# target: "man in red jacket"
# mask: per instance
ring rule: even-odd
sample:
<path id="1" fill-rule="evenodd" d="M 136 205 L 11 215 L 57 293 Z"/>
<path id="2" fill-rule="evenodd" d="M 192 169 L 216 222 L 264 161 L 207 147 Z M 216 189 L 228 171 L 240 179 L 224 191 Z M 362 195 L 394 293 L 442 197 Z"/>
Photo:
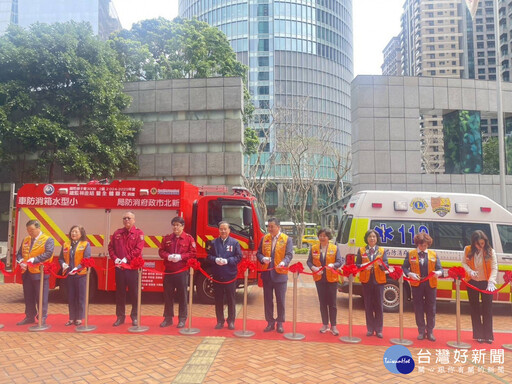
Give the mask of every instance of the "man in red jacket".
<path id="1" fill-rule="evenodd" d="M 172 325 L 174 313 L 173 305 L 175 290 L 179 305 L 178 322 L 177 328 L 184 328 L 187 317 L 187 279 L 189 272 L 187 268 L 187 259 L 196 257 L 196 244 L 192 236 L 184 232 L 185 220 L 181 217 L 174 217 L 171 222 L 173 233 L 165 236 L 162 240 L 159 252 L 160 257 L 164 260 L 165 272 L 170 274 L 164 275 L 164 319 L 160 326 L 165 327 Z M 174 273 L 181 270 L 183 272 Z"/>
<path id="2" fill-rule="evenodd" d="M 137 294 L 138 270 L 124 269 L 122 264 L 129 264 L 135 258 L 142 257 L 142 253 L 144 245 L 144 235 L 143 231 L 135 227 L 135 216 L 133 212 L 126 212 L 123 216 L 123 227 L 115 231 L 112 237 L 108 247 L 110 257 L 115 264 L 116 296 L 116 313 L 117 319 L 112 326 L 118 326 L 124 323 L 125 317 L 126 288 L 127 286 L 132 306 L 130 317 L 134 326 L 138 326 L 137 319 Z"/>

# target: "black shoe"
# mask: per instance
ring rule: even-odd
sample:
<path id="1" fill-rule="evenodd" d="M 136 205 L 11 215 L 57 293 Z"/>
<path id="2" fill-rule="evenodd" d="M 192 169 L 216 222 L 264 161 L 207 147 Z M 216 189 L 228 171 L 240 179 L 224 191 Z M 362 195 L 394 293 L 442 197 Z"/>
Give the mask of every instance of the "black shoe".
<path id="1" fill-rule="evenodd" d="M 136 319 L 132 319 L 132 325 L 134 326 L 138 326 L 138 320 Z"/>
<path id="2" fill-rule="evenodd" d="M 113 324 L 114 327 L 121 326 L 119 325 L 124 324 L 124 319 L 125 321 L 124 317 L 118 317 L 116 321 Z"/>
<path id="3" fill-rule="evenodd" d="M 433 334 L 434 333 L 428 333 L 427 335 L 427 339 L 430 341 L 435 342 L 436 340 L 436 339 Z"/>
<path id="4" fill-rule="evenodd" d="M 274 330 L 275 328 L 275 324 L 268 324 L 267 327 L 264 328 L 263 332 L 269 332 Z"/>
<path id="5" fill-rule="evenodd" d="M 160 323 L 160 327 L 167 327 L 173 324 L 173 322 L 172 318 L 164 318 L 164 321 Z"/>
<path id="6" fill-rule="evenodd" d="M 180 320 L 177 325 L 177 328 L 184 328 L 185 326 L 185 321 Z"/>
<path id="7" fill-rule="evenodd" d="M 373 331 L 369 331 L 366 333 L 366 337 L 367 335 L 368 337 L 372 336 L 374 332 Z"/>
<path id="8" fill-rule="evenodd" d="M 70 320 L 68 321 L 63 325 L 68 326 L 74 325 L 74 320 Z"/>
<path id="9" fill-rule="evenodd" d="M 215 325 L 214 329 L 222 329 L 224 325 L 224 323 L 223 322 L 219 322 Z"/>
<path id="10" fill-rule="evenodd" d="M 35 323 L 35 319 L 25 318 L 21 321 L 16 323 L 16 325 L 20 326 L 22 325 L 31 324 Z"/>
<path id="11" fill-rule="evenodd" d="M 492 344 L 493 342 L 494 341 L 490 339 L 487 339 L 483 341 L 488 344 Z"/>
<path id="12" fill-rule="evenodd" d="M 278 323 L 276 331 L 278 332 L 276 333 L 284 333 L 284 329 L 282 324 Z"/>
<path id="13" fill-rule="evenodd" d="M 421 333 L 420 333 L 417 338 L 419 340 L 424 340 L 425 336 L 425 334 Z"/>
<path id="14" fill-rule="evenodd" d="M 234 322 L 228 322 L 228 329 L 230 330 L 234 330 L 235 328 Z"/>
<path id="15" fill-rule="evenodd" d="M 382 332 L 378 332 L 377 331 L 376 336 L 381 339 L 383 338 L 383 336 Z"/>

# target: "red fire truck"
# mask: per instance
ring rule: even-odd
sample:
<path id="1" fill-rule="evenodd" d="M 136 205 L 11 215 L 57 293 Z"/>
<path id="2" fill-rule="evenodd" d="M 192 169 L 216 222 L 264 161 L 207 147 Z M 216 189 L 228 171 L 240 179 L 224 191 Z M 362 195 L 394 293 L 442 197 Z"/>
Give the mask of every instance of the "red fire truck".
<path id="1" fill-rule="evenodd" d="M 172 232 L 170 223 L 173 217 L 180 216 L 185 219 L 185 230 L 197 240 L 197 256 L 205 270 L 209 269 L 206 259 L 208 242 L 218 236 L 218 222 L 225 220 L 231 224 L 231 236 L 240 242 L 244 258 L 255 261 L 257 248 L 265 230 L 264 223 L 255 197 L 242 187 L 235 187 L 231 195 L 211 195 L 206 193 L 223 188 L 201 188 L 183 181 L 117 180 L 107 184 L 93 182 L 86 184 L 24 184 L 17 193 L 15 211 L 14 247 L 10 253 L 7 265 L 15 265 L 15 254 L 26 234 L 25 223 L 33 218 L 39 220 L 42 230 L 55 240 L 54 262 L 56 263 L 63 243 L 68 240 L 68 231 L 75 223 L 85 227 L 95 261 L 95 267 L 91 275 L 91 295 L 98 291 L 115 291 L 115 281 L 112 262 L 108 255 L 108 243 L 113 232 L 122 226 L 122 213 L 132 211 L 136 216 L 136 225 L 145 233 L 144 264 L 148 269 L 164 270 L 162 259 L 157 254 L 163 235 Z M 163 291 L 163 274 L 143 270 L 142 281 L 142 291 Z M 195 277 L 197 294 L 202 302 L 213 302 L 212 284 L 204 275 L 198 272 Z M 22 283 L 20 273 L 12 278 L 6 278 L 6 282 Z M 62 280 L 51 277 L 50 284 L 51 288 L 59 286 Z M 249 272 L 250 285 L 257 282 L 256 272 Z M 239 274 L 239 286 L 243 284 L 243 275 Z M 60 287 L 65 295 L 65 284 Z M 228 190 L 224 186 L 222 193 Z"/>

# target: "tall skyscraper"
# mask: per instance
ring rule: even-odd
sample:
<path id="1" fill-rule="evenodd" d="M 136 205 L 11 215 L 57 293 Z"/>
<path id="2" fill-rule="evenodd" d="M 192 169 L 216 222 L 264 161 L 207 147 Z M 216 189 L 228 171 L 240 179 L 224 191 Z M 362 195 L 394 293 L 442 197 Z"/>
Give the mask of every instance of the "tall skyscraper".
<path id="1" fill-rule="evenodd" d="M 400 36 L 394 36 L 386 46 L 383 51 L 384 60 L 381 67 L 382 71 L 382 75 L 387 76 L 400 76 L 402 73 L 402 56 L 401 51 Z"/>
<path id="2" fill-rule="evenodd" d="M 335 133 L 328 139 L 343 155 L 349 152 L 351 143 L 350 110 L 350 84 L 353 77 L 352 20 L 352 0 L 245 0 L 179 0 L 179 16 L 185 18 L 194 17 L 220 29 L 226 34 L 240 61 L 249 66 L 249 89 L 256 107 L 255 120 L 262 137 L 271 124 L 271 108 L 293 107 L 298 100 L 307 98 L 306 106 L 309 124 L 315 126 L 320 133 L 328 121 Z M 336 176 L 330 171 L 329 162 L 325 161 L 320 171 L 319 184 L 333 182 Z M 277 180 L 290 177 L 287 167 L 274 167 L 272 176 Z M 281 198 L 279 188 L 269 194 L 269 205 L 276 205 Z M 279 151 L 279 144 L 272 132 L 267 152 Z"/>
<path id="3" fill-rule="evenodd" d="M 27 27 L 37 22 L 46 23 L 64 22 L 73 20 L 79 22 L 85 21 L 90 23 L 94 33 L 98 35 L 103 39 L 107 39 L 110 34 L 121 29 L 121 25 L 117 13 L 111 0 L 82 0 L 78 1 L 74 0 L 0 0 L 0 34 L 4 33 L 9 24 L 17 24 L 23 27 Z"/>

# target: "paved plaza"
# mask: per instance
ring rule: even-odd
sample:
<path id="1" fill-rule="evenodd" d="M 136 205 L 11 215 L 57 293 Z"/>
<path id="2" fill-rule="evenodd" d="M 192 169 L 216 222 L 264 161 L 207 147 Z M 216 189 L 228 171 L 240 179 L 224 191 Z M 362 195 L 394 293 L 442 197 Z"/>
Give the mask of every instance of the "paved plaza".
<path id="1" fill-rule="evenodd" d="M 201 330 L 194 336 L 180 335 L 175 327 L 162 329 L 157 326 L 162 319 L 163 304 L 161 294 L 147 293 L 143 295 L 142 323 L 151 328 L 145 333 L 129 333 L 130 321 L 116 330 L 110 325 L 115 319 L 114 293 L 102 293 L 90 306 L 91 324 L 95 322 L 99 329 L 89 333 L 79 333 L 63 325 L 67 318 L 67 304 L 60 300 L 57 292 L 51 292 L 48 322 L 53 327 L 43 332 L 28 332 L 26 327 L 16 327 L 15 322 L 23 318 L 23 297 L 21 285 L 0 284 L 0 324 L 6 325 L 0 332 L 1 353 L 0 366 L 0 383 L 274 383 L 400 383 L 404 382 L 425 383 L 509 383 L 512 370 L 512 352 L 506 351 L 500 357 L 501 341 L 512 340 L 512 309 L 510 305 L 495 305 L 494 328 L 497 340 L 492 346 L 475 344 L 472 349 L 487 348 L 482 351 L 468 351 L 465 364 L 457 351 L 446 346 L 445 338 L 455 340 L 455 303 L 439 302 L 435 333 L 439 340 L 435 343 L 413 339 L 414 343 L 409 349 L 416 365 L 414 371 L 408 375 L 392 374 L 383 365 L 383 355 L 391 344 L 388 339 L 398 336 L 398 314 L 384 313 L 384 340 L 365 336 L 363 301 L 359 297 L 354 300 L 354 335 L 363 338 L 360 344 L 345 344 L 330 333 L 319 335 L 320 319 L 316 290 L 311 276 L 301 275 L 298 284 L 297 332 L 307 335 L 303 341 L 291 341 L 276 333 L 264 334 L 263 301 L 262 289 L 256 286 L 249 287 L 248 328 L 257 332 L 253 338 L 236 338 L 226 328 L 219 331 L 212 329 L 216 323 L 213 305 L 193 304 L 193 325 Z M 347 334 L 348 299 L 346 294 L 338 294 L 338 320 L 342 336 Z M 408 302 L 404 318 L 406 337 L 416 335 L 412 305 Z M 292 289 L 290 280 L 287 298 L 285 333 L 292 332 Z M 464 342 L 471 328 L 468 305 L 463 303 L 461 324 Z M 238 311 L 236 325 L 241 330 L 243 291 L 237 291 Z M 480 361 L 473 360 L 478 353 Z"/>

